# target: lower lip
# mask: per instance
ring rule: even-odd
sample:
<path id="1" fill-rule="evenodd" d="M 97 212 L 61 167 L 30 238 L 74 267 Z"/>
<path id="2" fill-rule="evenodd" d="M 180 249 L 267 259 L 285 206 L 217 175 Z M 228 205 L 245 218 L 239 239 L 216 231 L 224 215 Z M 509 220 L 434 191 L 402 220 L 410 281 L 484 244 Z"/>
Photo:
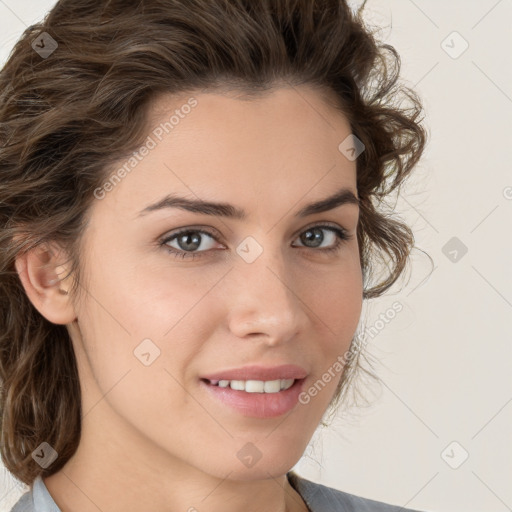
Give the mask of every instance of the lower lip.
<path id="1" fill-rule="evenodd" d="M 224 388 L 210 384 L 202 379 L 200 383 L 211 395 L 221 402 L 229 406 L 245 416 L 261 418 L 271 418 L 280 416 L 289 412 L 296 406 L 303 386 L 304 379 L 296 380 L 293 385 L 288 389 L 276 393 L 250 393 L 243 391 L 231 389 L 229 386 Z"/>

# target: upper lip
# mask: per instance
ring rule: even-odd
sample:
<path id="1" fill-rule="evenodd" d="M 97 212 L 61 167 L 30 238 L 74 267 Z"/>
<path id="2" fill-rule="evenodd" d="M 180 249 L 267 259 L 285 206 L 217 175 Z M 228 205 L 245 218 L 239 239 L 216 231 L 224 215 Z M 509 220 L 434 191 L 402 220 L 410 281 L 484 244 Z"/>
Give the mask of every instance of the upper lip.
<path id="1" fill-rule="evenodd" d="M 299 366 L 291 364 L 284 364 L 284 365 L 269 367 L 256 365 L 252 365 L 239 368 L 220 371 L 216 373 L 203 376 L 202 378 L 209 380 L 255 380 L 268 381 L 282 379 L 301 379 L 307 377 L 307 371 L 303 368 Z"/>

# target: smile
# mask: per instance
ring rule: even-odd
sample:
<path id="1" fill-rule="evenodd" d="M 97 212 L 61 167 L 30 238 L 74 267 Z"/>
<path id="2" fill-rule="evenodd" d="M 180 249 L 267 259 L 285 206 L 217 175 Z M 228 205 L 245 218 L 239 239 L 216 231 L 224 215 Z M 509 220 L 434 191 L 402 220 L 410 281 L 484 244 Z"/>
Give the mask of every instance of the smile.
<path id="1" fill-rule="evenodd" d="M 294 383 L 296 379 L 278 379 L 276 380 L 263 381 L 261 380 L 208 380 L 209 384 L 223 388 L 229 387 L 234 390 L 243 391 L 250 393 L 277 393 L 281 391 L 289 389 Z"/>
<path id="2" fill-rule="evenodd" d="M 256 418 L 274 418 L 288 413 L 298 405 L 300 394 L 304 385 L 305 378 L 299 379 L 277 379 L 270 381 L 248 380 L 212 380 L 201 378 L 199 383 L 214 407 L 226 408 L 244 416 Z"/>

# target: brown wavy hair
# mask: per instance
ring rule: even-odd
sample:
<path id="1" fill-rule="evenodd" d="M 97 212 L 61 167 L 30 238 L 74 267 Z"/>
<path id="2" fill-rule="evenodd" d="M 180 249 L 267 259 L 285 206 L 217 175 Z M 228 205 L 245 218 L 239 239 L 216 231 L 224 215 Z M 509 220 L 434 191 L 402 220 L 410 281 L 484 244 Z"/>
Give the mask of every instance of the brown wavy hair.
<path id="1" fill-rule="evenodd" d="M 70 295 L 77 298 L 81 281 L 81 238 L 96 189 L 104 183 L 112 166 L 140 146 L 147 135 L 147 115 L 150 104 L 161 94 L 212 90 L 226 87 L 256 95 L 283 81 L 292 87 L 306 83 L 334 94 L 354 133 L 366 147 L 357 160 L 357 187 L 360 200 L 360 218 L 357 232 L 364 287 L 364 300 L 380 296 L 395 283 L 405 269 L 414 241 L 412 230 L 383 207 L 390 193 L 397 192 L 421 156 L 427 139 L 419 96 L 399 80 L 400 58 L 394 47 L 380 42 L 361 17 L 365 3 L 356 11 L 340 0 L 60 0 L 41 22 L 27 28 L 14 47 L 0 74 L 0 427 L 2 462 L 15 478 L 30 486 L 38 474 L 46 477 L 61 469 L 78 448 L 81 430 L 81 392 L 74 351 L 67 327 L 48 322 L 29 301 L 14 265 L 16 256 L 47 242 L 56 243 L 67 251 L 74 280 Z M 334 398 L 338 401 L 359 364 L 360 346 L 352 341 L 351 355 Z M 45 470 L 33 461 L 31 453 L 44 441 L 58 451 L 58 459 Z M 34 41 L 48 40 L 47 32 L 59 46 L 46 58 L 35 52 Z M 382 264 L 388 271 L 377 280 L 375 270 Z"/>

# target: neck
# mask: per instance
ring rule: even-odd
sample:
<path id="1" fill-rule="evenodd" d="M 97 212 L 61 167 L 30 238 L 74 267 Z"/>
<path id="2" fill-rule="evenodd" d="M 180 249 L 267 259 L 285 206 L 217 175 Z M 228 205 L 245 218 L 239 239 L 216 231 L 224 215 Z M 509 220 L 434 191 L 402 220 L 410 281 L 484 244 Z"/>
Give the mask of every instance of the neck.
<path id="1" fill-rule="evenodd" d="M 273 476 L 267 473 L 259 479 L 241 480 L 230 479 L 231 472 L 221 477 L 212 475 L 170 457 L 161 448 L 139 438 L 129 442 L 130 435 L 115 428 L 107 429 L 89 429 L 90 423 L 84 421 L 80 444 L 75 454 L 61 470 L 44 480 L 47 489 L 62 512 L 96 512 L 100 510 L 138 512 L 143 508 L 163 512 L 173 512 L 180 510 L 191 512 L 206 510 L 210 512 L 248 512 L 266 510 L 274 512 L 307 512 L 307 507 L 299 494 L 291 485 L 285 475 Z M 110 419 L 104 424 L 114 424 Z M 131 445 L 131 450 L 125 448 Z"/>

